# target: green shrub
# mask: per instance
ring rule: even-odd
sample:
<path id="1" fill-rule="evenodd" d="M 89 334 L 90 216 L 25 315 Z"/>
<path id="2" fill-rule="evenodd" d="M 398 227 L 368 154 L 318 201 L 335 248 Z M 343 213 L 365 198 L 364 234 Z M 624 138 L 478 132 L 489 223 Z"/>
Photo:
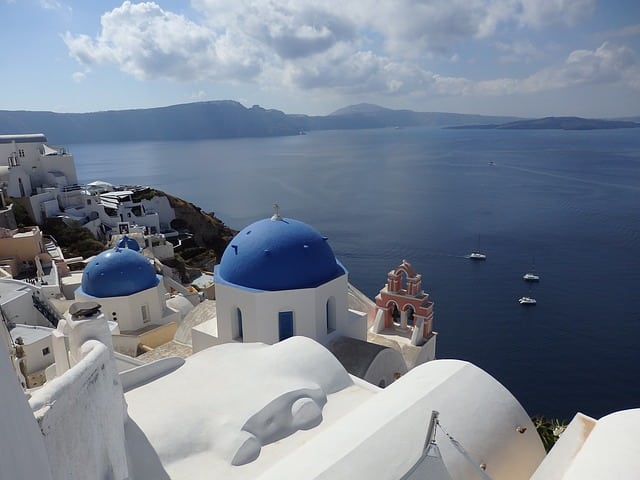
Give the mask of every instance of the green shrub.
<path id="1" fill-rule="evenodd" d="M 532 421 L 541 439 L 546 452 L 549 452 L 560 436 L 566 428 L 568 423 L 566 420 L 550 419 L 540 415 L 532 417 Z"/>
<path id="2" fill-rule="evenodd" d="M 42 227 L 44 233 L 54 238 L 65 254 L 65 256 L 81 256 L 85 258 L 95 255 L 105 249 L 104 244 L 96 239 L 89 230 L 83 227 L 77 222 L 68 225 L 59 218 L 46 218 Z"/>

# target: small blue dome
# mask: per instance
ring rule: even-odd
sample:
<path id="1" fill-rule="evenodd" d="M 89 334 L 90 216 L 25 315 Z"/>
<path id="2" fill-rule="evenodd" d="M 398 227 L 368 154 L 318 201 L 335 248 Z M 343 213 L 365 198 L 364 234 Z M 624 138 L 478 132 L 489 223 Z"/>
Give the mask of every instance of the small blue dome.
<path id="1" fill-rule="evenodd" d="M 235 236 L 227 247 L 216 270 L 216 278 L 221 281 L 252 289 L 272 291 L 314 288 L 338 277 L 345 273 L 344 269 L 337 261 L 331 248 L 324 237 L 306 223 L 286 218 L 260 220 L 246 227 Z"/>
<path id="2" fill-rule="evenodd" d="M 117 244 L 117 247 L 122 248 L 128 248 L 135 251 L 139 251 L 140 247 L 137 241 L 133 239 L 132 239 L 126 235 L 124 235 Z"/>
<path id="3" fill-rule="evenodd" d="M 83 273 L 80 291 L 87 295 L 101 298 L 126 296 L 143 291 L 158 285 L 159 279 L 148 259 L 136 251 L 126 248 L 115 248 L 99 254 L 88 264 Z"/>

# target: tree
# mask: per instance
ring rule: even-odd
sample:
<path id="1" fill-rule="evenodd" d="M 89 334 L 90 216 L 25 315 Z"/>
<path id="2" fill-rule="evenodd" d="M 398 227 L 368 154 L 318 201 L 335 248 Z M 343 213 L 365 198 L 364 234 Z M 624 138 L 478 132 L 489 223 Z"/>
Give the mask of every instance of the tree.
<path id="1" fill-rule="evenodd" d="M 104 250 L 104 244 L 96 239 L 89 230 L 83 227 L 77 222 L 72 222 L 69 226 L 61 218 L 46 218 L 43 224 L 43 232 L 47 235 L 52 236 L 56 241 L 63 251 L 66 257 L 73 256 L 79 256 L 87 258 L 97 254 Z"/>

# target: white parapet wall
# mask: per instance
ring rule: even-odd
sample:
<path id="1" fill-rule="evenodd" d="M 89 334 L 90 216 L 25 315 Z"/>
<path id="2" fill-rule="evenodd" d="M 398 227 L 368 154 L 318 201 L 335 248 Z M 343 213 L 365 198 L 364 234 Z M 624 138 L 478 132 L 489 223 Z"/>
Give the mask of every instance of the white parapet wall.
<path id="1" fill-rule="evenodd" d="M 46 384 L 31 397 L 29 403 L 41 430 L 53 479 L 70 480 L 102 479 L 121 480 L 129 478 L 124 441 L 124 423 L 126 412 L 122 387 L 116 368 L 110 344 L 103 343 L 109 334 L 106 322 L 102 320 L 74 322 L 67 319 L 69 338 L 71 368 Z"/>
<path id="2" fill-rule="evenodd" d="M 52 480 L 47 454 L 42 436 L 24 393 L 21 388 L 11 364 L 9 354 L 4 342 L 0 340 L 0 405 L 2 405 L 2 413 L 0 417 L 0 470 L 0 478 L 5 479 L 27 479 Z"/>

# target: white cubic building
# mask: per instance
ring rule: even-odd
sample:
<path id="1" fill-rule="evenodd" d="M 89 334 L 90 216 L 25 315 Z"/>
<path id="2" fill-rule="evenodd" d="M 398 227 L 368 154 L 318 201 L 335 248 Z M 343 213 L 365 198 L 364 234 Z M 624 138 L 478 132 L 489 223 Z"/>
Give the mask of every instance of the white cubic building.
<path id="1" fill-rule="evenodd" d="M 211 346 L 227 343 L 254 342 L 274 344 L 294 336 L 308 337 L 326 346 L 351 374 L 381 387 L 391 384 L 409 370 L 398 342 L 374 343 L 367 341 L 368 314 L 348 308 L 348 271 L 336 258 L 326 238 L 310 226 L 298 220 L 281 217 L 276 205 L 276 212 L 271 218 L 260 220 L 244 228 L 231 240 L 214 272 L 217 317 L 195 326 L 191 331 L 193 351 L 197 352 Z"/>
<path id="2" fill-rule="evenodd" d="M 101 253 L 91 260 L 83 272 L 81 287 L 75 291 L 75 300 L 96 302 L 100 304 L 107 319 L 117 322 L 121 332 L 136 332 L 152 325 L 163 325 L 181 320 L 181 314 L 167 307 L 165 298 L 166 292 L 160 275 L 157 275 L 149 260 L 140 253 L 129 248 L 115 248 Z"/>
<path id="3" fill-rule="evenodd" d="M 272 218 L 258 221 L 246 227 L 236 235 L 225 251 L 214 275 L 216 285 L 217 321 L 215 332 L 209 331 L 205 346 L 231 342 L 260 342 L 272 344 L 295 335 L 308 337 L 325 344 L 341 336 L 366 340 L 366 315 L 347 310 L 348 275 L 347 271 L 336 258 L 325 237 L 307 224 L 275 214 Z"/>

